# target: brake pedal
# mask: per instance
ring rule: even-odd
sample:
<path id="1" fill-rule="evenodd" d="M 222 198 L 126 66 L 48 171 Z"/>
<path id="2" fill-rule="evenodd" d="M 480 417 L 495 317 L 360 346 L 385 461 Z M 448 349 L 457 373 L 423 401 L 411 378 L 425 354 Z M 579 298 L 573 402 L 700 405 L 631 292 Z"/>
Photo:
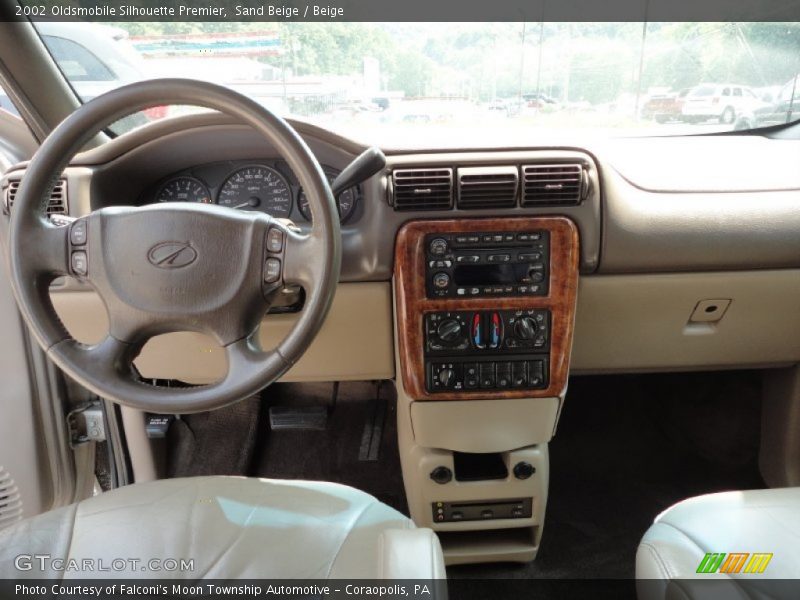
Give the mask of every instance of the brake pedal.
<path id="1" fill-rule="evenodd" d="M 272 430 L 325 430 L 327 426 L 328 410 L 324 407 L 311 406 L 307 407 L 287 407 L 273 406 L 269 408 L 270 426 Z"/>

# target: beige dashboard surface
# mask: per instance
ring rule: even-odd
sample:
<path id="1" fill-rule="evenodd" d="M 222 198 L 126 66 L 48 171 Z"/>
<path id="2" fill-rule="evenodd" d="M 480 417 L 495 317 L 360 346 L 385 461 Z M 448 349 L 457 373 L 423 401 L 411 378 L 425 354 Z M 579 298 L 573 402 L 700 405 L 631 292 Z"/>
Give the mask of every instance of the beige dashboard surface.
<path id="1" fill-rule="evenodd" d="M 391 306 L 391 287 L 388 282 L 340 283 L 328 317 L 320 332 L 301 360 L 283 377 L 281 381 L 328 381 L 390 379 L 394 377 L 393 340 Z M 225 352 L 208 337 L 198 333 L 182 332 L 157 336 L 147 343 L 135 363 L 144 378 L 175 379 L 194 384 L 206 384 L 220 379 L 226 371 Z M 108 330 L 108 321 L 102 300 L 93 291 L 52 292 L 54 307 L 68 331 L 79 341 L 90 344 L 100 341 Z M 260 330 L 260 339 L 263 349 L 272 348 L 283 338 L 297 318 L 296 314 L 276 314 L 265 317 Z"/>

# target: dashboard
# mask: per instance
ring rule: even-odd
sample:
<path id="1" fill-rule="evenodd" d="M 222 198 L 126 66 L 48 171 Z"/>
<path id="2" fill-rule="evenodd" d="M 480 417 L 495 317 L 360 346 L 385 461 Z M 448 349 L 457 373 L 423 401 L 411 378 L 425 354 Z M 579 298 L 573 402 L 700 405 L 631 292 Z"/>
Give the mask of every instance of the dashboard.
<path id="1" fill-rule="evenodd" d="M 457 220 L 453 242 L 478 219 L 496 219 L 481 234 L 503 233 L 514 219 L 567 218 L 577 229 L 577 292 L 570 374 L 783 365 L 800 360 L 800 315 L 794 306 L 800 294 L 800 170 L 791 167 L 800 157 L 800 144 L 792 140 L 772 140 L 755 136 L 732 136 L 569 141 L 533 141 L 525 147 L 382 148 L 387 157 L 387 168 L 338 198 L 342 223 L 342 266 L 338 298 L 314 349 L 289 375 L 294 381 L 392 378 L 400 367 L 394 356 L 400 336 L 392 321 L 400 313 L 391 293 L 398 280 L 398 240 L 408 224 Z M 310 226 L 301 187 L 275 149 L 248 128 L 220 115 L 201 114 L 156 122 L 77 155 L 63 177 L 63 197 L 52 200 L 75 217 L 108 206 L 175 201 L 209 202 L 241 210 L 257 210 L 294 221 L 301 230 Z M 491 298 L 500 317 L 516 307 L 513 286 L 530 286 L 530 282 L 506 277 L 515 265 L 488 266 L 499 256 L 519 260 L 518 252 L 488 251 L 481 235 L 478 249 L 453 247 L 454 260 L 478 260 L 477 269 L 434 266 L 429 278 L 414 280 L 431 303 L 426 287 L 449 273 L 452 283 L 442 288 L 454 300 L 478 287 L 479 298 Z M 170 337 L 140 367 L 155 377 L 184 370 L 184 381 L 211 380 L 220 357 L 189 333 Z M 364 144 L 312 125 L 294 122 L 296 129 L 332 179 L 366 148 Z M 58 291 L 58 302 L 77 327 L 101 327 L 94 315 L 103 307 L 68 280 Z M 566 205 L 551 187 L 552 167 L 569 164 L 584 184 L 575 202 Z M 424 207 L 414 198 L 419 176 L 441 178 L 450 189 L 439 204 L 430 194 Z M 18 185 L 26 163 L 11 167 L 0 182 L 0 193 L 8 197 Z M 487 181 L 508 191 L 507 202 L 488 205 L 483 191 Z M 436 363 L 421 339 L 413 342 L 415 364 Z M 434 374 L 417 369 L 419 394 L 425 395 Z M 694 319 L 696 306 L 728 306 L 727 310 Z M 292 315 L 271 315 L 273 331 L 290 326 Z M 413 257 L 414 273 L 425 275 L 419 252 Z M 528 202 L 527 188 L 549 200 Z M 566 354 L 552 346 L 549 361 Z M 535 294 L 523 302 L 533 305 L 541 301 Z M 429 309 L 447 312 L 451 308 L 432 304 Z"/>
<path id="2" fill-rule="evenodd" d="M 311 222 L 312 216 L 305 193 L 285 161 L 278 159 L 254 159 L 215 162 L 189 167 L 170 174 L 147 186 L 140 195 L 138 205 L 165 202 L 188 202 L 214 204 L 238 210 L 264 212 L 275 218 L 280 218 Z M 336 200 L 341 222 L 345 223 L 355 216 L 361 194 L 359 185 L 343 191 Z M 341 171 L 328 165 L 321 165 L 330 184 Z"/>

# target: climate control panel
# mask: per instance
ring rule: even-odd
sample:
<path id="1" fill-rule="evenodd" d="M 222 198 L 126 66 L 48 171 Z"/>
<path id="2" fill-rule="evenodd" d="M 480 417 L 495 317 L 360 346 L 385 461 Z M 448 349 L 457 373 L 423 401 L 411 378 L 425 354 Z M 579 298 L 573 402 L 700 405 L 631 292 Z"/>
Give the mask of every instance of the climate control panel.
<path id="1" fill-rule="evenodd" d="M 442 311 L 425 314 L 424 321 L 426 368 L 426 386 L 429 392 L 480 390 L 499 390 L 512 388 L 542 389 L 547 387 L 549 369 L 550 311 L 541 309 L 517 310 Z"/>

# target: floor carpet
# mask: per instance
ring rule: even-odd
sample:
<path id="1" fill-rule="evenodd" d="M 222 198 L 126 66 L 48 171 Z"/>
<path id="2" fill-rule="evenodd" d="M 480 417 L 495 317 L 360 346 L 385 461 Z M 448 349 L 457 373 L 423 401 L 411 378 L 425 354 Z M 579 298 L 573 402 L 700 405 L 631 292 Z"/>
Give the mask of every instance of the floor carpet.
<path id="1" fill-rule="evenodd" d="M 760 420 L 760 376 L 756 371 L 711 373 L 573 377 L 556 434 L 550 445 L 550 491 L 542 542 L 537 560 L 526 565 L 498 564 L 449 567 L 451 598 L 472 600 L 509 597 L 566 598 L 586 596 L 616 598 L 633 597 L 634 556 L 640 538 L 658 513 L 685 497 L 716 491 L 765 487 L 757 468 Z M 248 405 L 247 410 L 232 413 L 224 427 L 211 427 L 211 422 L 199 421 L 219 453 L 219 432 L 234 423 L 249 422 L 238 442 L 249 444 L 230 455 L 239 468 L 247 462 L 246 474 L 256 476 L 328 480 L 348 484 L 368 492 L 401 511 L 407 513 L 397 448 L 394 388 L 390 382 L 382 383 L 340 383 L 336 405 L 330 412 L 326 430 L 270 430 L 268 406 L 318 406 L 331 404 L 332 384 L 278 384 L 263 392 L 259 411 Z M 378 393 L 385 408 L 382 419 L 383 431 L 377 461 L 359 461 L 366 424 L 375 418 Z M 189 453 L 201 460 L 213 451 L 202 447 L 202 436 L 183 436 L 193 442 L 192 452 L 180 452 L 181 471 L 197 472 Z M 252 420 L 257 419 L 257 429 L 252 431 Z"/>

